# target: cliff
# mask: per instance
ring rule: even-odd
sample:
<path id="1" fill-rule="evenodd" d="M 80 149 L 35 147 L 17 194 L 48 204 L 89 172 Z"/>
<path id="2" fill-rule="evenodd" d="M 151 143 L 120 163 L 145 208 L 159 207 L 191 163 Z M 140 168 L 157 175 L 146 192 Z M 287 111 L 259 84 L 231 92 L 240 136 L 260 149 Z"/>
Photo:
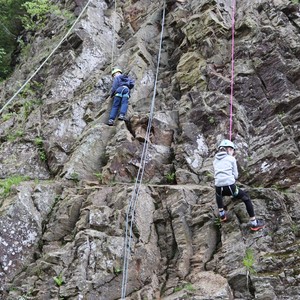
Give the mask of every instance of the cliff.
<path id="1" fill-rule="evenodd" d="M 254 233 L 249 230 L 249 220 L 243 202 L 226 199 L 230 220 L 223 225 L 219 222 L 215 200 L 212 164 L 217 145 L 222 138 L 228 138 L 230 119 L 232 15 L 232 3 L 228 0 L 182 0 L 167 1 L 165 23 L 151 131 L 143 179 L 133 213 L 132 236 L 128 260 L 127 299 L 169 300 L 190 299 L 255 299 L 266 300 L 300 299 L 300 183 L 300 117 L 300 16 L 299 3 L 287 0 L 267 0 L 237 1 L 235 17 L 234 85 L 232 139 L 236 145 L 240 177 L 238 183 L 251 197 L 257 217 L 266 220 L 266 228 Z M 108 300 L 121 299 L 125 231 L 128 225 L 128 207 L 135 191 L 135 180 L 139 169 L 154 88 L 162 25 L 163 0 L 118 1 L 92 0 L 72 32 L 41 70 L 2 114 L 0 132 L 0 174 L 2 189 L 0 203 L 0 299 L 95 299 Z M 50 15 L 47 26 L 33 34 L 27 33 L 28 45 L 11 77 L 1 84 L 1 106 L 7 101 L 48 55 L 69 28 L 68 20 Z M 112 66 L 119 66 L 137 81 L 131 96 L 127 122 L 117 121 L 113 128 L 106 125 L 111 105 L 110 91 L 112 80 L 110 74 Z M 77 16 L 87 2 L 66 0 L 58 2 Z"/>

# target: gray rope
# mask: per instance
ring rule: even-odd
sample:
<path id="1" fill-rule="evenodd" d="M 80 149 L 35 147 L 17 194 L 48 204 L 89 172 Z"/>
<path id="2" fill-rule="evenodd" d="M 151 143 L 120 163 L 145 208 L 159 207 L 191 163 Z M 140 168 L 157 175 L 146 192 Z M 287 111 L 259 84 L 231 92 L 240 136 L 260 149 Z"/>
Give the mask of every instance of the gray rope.
<path id="1" fill-rule="evenodd" d="M 129 254 L 130 256 L 132 237 L 133 229 L 134 215 L 139 194 L 141 186 L 145 168 L 147 152 L 148 152 L 150 135 L 151 130 L 154 111 L 157 86 L 162 47 L 163 37 L 165 18 L 165 0 L 164 0 L 164 4 L 162 20 L 162 28 L 160 38 L 159 52 L 158 54 L 156 74 L 155 79 L 153 96 L 152 98 L 148 123 L 145 139 L 141 156 L 139 169 L 137 175 L 133 192 L 129 204 L 127 211 L 126 218 L 124 249 L 123 275 L 122 282 L 122 290 L 121 299 L 124 300 L 126 296 L 126 290 L 128 278 Z M 128 229 L 128 224 L 130 221 L 130 226 Z"/>

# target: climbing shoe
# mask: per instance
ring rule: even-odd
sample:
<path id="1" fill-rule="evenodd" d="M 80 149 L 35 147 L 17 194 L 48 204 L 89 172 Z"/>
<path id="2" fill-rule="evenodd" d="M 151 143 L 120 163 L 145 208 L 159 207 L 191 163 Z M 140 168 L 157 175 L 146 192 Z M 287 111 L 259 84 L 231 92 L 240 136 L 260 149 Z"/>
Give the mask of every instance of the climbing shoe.
<path id="1" fill-rule="evenodd" d="M 107 123 L 107 125 L 112 126 L 114 125 L 114 120 L 113 119 L 109 119 Z"/>
<path id="2" fill-rule="evenodd" d="M 257 231 L 265 227 L 265 224 L 263 220 L 256 220 L 256 224 L 251 224 L 251 225 L 250 229 L 253 231 Z"/>
<path id="3" fill-rule="evenodd" d="M 120 114 L 118 118 L 118 120 L 120 120 L 123 121 L 121 120 L 125 121 L 125 116 L 122 114 Z"/>
<path id="4" fill-rule="evenodd" d="M 222 222 L 226 222 L 227 220 L 227 214 L 225 210 L 221 212 L 220 213 L 220 217 L 219 215 L 220 218 L 221 223 Z"/>

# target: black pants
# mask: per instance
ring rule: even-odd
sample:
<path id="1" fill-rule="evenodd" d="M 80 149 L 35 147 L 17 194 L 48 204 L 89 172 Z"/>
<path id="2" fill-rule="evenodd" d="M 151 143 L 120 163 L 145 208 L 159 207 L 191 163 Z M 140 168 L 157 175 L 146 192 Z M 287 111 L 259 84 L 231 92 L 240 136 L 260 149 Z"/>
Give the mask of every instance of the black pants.
<path id="1" fill-rule="evenodd" d="M 217 205 L 219 209 L 224 209 L 223 196 L 231 196 L 235 199 L 241 199 L 245 204 L 247 212 L 250 218 L 255 216 L 254 209 L 251 200 L 248 195 L 234 184 L 233 184 L 229 186 L 219 187 L 215 186 L 216 195 L 216 199 Z"/>

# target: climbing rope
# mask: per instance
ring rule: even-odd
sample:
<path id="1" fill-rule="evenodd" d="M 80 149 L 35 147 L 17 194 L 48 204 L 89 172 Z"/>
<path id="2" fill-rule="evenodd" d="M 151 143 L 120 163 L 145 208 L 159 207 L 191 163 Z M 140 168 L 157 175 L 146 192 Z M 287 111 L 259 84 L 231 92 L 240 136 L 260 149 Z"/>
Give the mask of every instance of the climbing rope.
<path id="1" fill-rule="evenodd" d="M 235 0 L 232 0 L 232 37 L 231 56 L 231 85 L 230 104 L 230 109 L 229 134 L 229 139 L 231 142 L 232 136 L 232 130 L 233 106 L 233 102 L 234 84 L 234 48 L 235 24 Z"/>
<path id="2" fill-rule="evenodd" d="M 162 25 L 157 63 L 156 73 L 154 85 L 154 90 L 150 108 L 149 118 L 142 152 L 140 162 L 138 173 L 136 179 L 134 188 L 129 204 L 126 215 L 125 235 L 124 242 L 124 254 L 123 271 L 122 286 L 121 299 L 124 300 L 126 296 L 126 290 L 128 277 L 129 255 L 130 257 L 133 228 L 134 216 L 139 193 L 141 186 L 145 168 L 147 152 L 148 152 L 152 123 L 154 111 L 157 86 L 162 47 L 163 37 L 165 18 L 165 0 L 164 0 L 162 20 Z"/>
<path id="3" fill-rule="evenodd" d="M 112 46 L 111 63 L 111 70 L 113 70 L 114 66 L 114 60 L 115 44 L 115 38 L 116 26 L 116 22 L 117 6 L 117 0 L 115 0 L 114 5 L 114 14 L 113 29 L 113 33 Z"/>
<path id="4" fill-rule="evenodd" d="M 79 15 L 70 28 L 65 35 L 60 41 L 58 44 L 36 70 L 26 81 L 19 89 L 7 102 L 0 110 L 0 115 L 3 111 L 14 99 L 25 87 L 40 70 L 52 56 L 61 45 L 64 41 L 69 35 L 81 17 L 85 11 L 92 0 L 88 0 L 87 4 L 84 7 Z"/>

